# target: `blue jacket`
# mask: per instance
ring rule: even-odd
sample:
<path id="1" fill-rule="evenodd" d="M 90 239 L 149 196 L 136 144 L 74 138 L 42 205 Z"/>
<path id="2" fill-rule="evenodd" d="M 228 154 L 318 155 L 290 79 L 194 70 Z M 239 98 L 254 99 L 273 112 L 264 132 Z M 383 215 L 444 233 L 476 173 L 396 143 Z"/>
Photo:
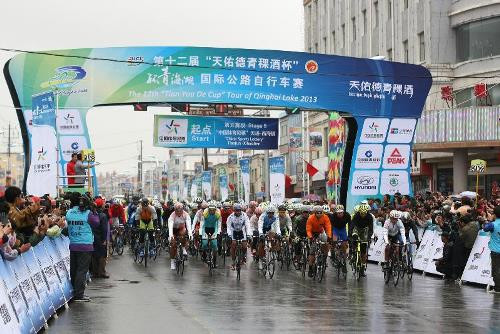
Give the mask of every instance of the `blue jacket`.
<path id="1" fill-rule="evenodd" d="M 489 243 L 489 247 L 491 252 L 498 253 L 500 254 L 500 218 L 498 218 L 493 222 L 489 223 L 484 226 L 483 230 L 487 232 L 491 232 L 491 237 Z"/>
<path id="2" fill-rule="evenodd" d="M 90 211 L 88 210 L 81 212 L 78 207 L 74 207 L 66 213 L 66 218 L 68 225 L 68 232 L 70 241 L 70 245 L 93 245 L 94 238 L 92 230 L 88 220 L 89 215 Z"/>

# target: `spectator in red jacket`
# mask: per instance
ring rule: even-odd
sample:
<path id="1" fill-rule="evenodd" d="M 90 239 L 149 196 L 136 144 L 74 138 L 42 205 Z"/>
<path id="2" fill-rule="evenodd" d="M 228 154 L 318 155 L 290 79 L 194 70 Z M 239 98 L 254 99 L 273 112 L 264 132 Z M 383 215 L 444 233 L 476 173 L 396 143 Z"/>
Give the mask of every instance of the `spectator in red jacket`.
<path id="1" fill-rule="evenodd" d="M 75 172 L 75 166 L 77 159 L 77 153 L 73 153 L 71 156 L 71 161 L 67 163 L 66 170 L 67 175 L 68 177 L 67 182 L 68 180 L 68 186 L 71 187 L 75 185 L 75 178 L 69 176 L 73 176 L 76 175 Z"/>

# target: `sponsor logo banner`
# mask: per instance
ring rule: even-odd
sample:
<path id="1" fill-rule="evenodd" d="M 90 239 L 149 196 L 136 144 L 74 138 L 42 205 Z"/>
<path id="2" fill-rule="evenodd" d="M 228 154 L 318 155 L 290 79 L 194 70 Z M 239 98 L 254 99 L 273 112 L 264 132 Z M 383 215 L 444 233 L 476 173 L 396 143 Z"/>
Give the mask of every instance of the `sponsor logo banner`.
<path id="1" fill-rule="evenodd" d="M 365 118 L 361 134 L 360 141 L 362 143 L 381 143 L 385 140 L 389 123 L 389 119 L 385 118 Z"/>
<path id="2" fill-rule="evenodd" d="M 284 202 L 285 198 L 285 161 L 283 156 L 279 156 L 277 157 L 273 157 L 269 159 L 270 185 L 270 192 L 271 202 L 276 204 L 280 204 Z"/>
<path id="3" fill-rule="evenodd" d="M 408 119 L 396 118 L 391 121 L 387 138 L 387 143 L 410 143 L 413 139 L 416 123 L 416 119 Z"/>
<path id="4" fill-rule="evenodd" d="M 210 171 L 203 171 L 202 176 L 202 190 L 204 195 L 207 200 L 211 199 L 212 191 L 212 182 L 211 184 L 212 178 L 212 172 Z"/>
<path id="5" fill-rule="evenodd" d="M 378 192 L 379 186 L 379 180 L 380 176 L 379 171 L 375 170 L 367 170 L 365 171 L 355 170 L 351 182 L 351 194 L 356 195 L 377 195 L 379 191 Z"/>
<path id="6" fill-rule="evenodd" d="M 379 144 L 360 144 L 358 147 L 355 164 L 355 168 L 360 169 L 377 169 L 381 166 L 383 151 L 383 145 Z"/>
<path id="7" fill-rule="evenodd" d="M 81 116 L 79 111 L 74 109 L 63 109 L 65 110 L 60 110 L 57 119 L 57 130 L 60 135 L 82 135 L 84 132 Z"/>
<path id="8" fill-rule="evenodd" d="M 381 174 L 381 178 L 380 193 L 383 194 L 388 194 L 393 195 L 398 192 L 402 194 L 402 195 L 406 195 L 410 193 L 409 176 L 407 171 L 399 171 L 383 170 Z"/>
<path id="9" fill-rule="evenodd" d="M 250 200 L 250 160 L 247 158 L 239 160 L 241 171 L 242 187 L 243 185 L 244 200 L 247 204 Z"/>
<path id="10" fill-rule="evenodd" d="M 385 169 L 407 169 L 409 164 L 410 154 L 410 145 L 386 145 L 384 150 L 383 167 Z"/>

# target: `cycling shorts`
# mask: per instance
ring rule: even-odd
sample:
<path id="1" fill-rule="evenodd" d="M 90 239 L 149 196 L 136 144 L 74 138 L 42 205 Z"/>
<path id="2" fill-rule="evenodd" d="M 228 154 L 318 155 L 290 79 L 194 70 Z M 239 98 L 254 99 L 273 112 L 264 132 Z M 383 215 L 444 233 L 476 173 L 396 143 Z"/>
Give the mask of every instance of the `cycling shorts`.
<path id="1" fill-rule="evenodd" d="M 240 231 L 233 231 L 232 239 L 235 240 L 243 240 L 244 238 L 244 234 L 242 230 Z"/>
<path id="2" fill-rule="evenodd" d="M 367 242 L 368 240 L 371 236 L 368 236 L 368 227 L 360 229 L 358 227 L 354 227 L 352 231 L 353 236 L 354 235 L 357 235 L 359 239 L 359 241 L 363 242 Z"/>
<path id="3" fill-rule="evenodd" d="M 333 227 L 332 231 L 334 236 L 336 236 L 338 241 L 345 241 L 348 239 L 347 234 L 346 228 L 340 228 L 340 229 Z"/>
<path id="4" fill-rule="evenodd" d="M 403 243 L 403 241 L 401 233 L 399 233 L 393 236 L 388 236 L 389 242 L 392 243 L 396 243 L 402 245 Z"/>
<path id="5" fill-rule="evenodd" d="M 180 224 L 176 229 L 174 226 L 173 230 L 173 234 L 175 237 L 180 236 L 182 236 L 186 234 L 186 231 L 185 224 Z"/>
<path id="6" fill-rule="evenodd" d="M 139 229 L 142 230 L 154 230 L 153 220 L 145 221 L 141 220 L 139 225 Z"/>

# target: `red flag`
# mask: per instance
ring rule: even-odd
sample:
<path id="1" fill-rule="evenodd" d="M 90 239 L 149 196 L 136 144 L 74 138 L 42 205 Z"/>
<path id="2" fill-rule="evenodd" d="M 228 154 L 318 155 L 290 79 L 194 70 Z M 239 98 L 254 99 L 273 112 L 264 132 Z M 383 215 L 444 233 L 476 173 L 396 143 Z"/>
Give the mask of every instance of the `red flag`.
<path id="1" fill-rule="evenodd" d="M 292 186 L 291 182 L 292 180 L 290 176 L 285 174 L 285 188 L 290 188 Z"/>
<path id="2" fill-rule="evenodd" d="M 235 187 L 234 184 L 230 183 L 229 182 L 229 187 L 231 191 L 234 191 Z"/>
<path id="3" fill-rule="evenodd" d="M 304 160 L 305 161 L 307 165 L 306 170 L 310 177 L 313 177 L 319 170 L 313 166 L 313 165 L 308 162 Z"/>

